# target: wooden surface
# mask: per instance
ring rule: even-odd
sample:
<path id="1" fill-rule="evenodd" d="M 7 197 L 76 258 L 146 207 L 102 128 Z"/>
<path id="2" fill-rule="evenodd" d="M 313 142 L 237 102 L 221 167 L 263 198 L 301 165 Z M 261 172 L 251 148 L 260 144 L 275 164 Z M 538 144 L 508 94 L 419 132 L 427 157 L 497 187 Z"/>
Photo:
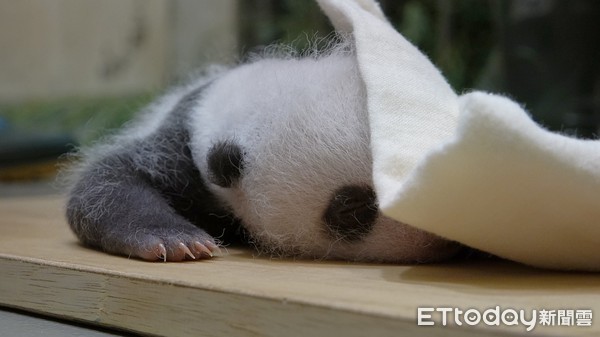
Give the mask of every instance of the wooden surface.
<path id="1" fill-rule="evenodd" d="M 524 309 L 530 317 L 532 309 L 593 309 L 594 321 L 600 321 L 600 274 L 566 273 L 539 270 L 501 261 L 476 261 L 435 265 L 412 266 L 280 260 L 254 256 L 250 250 L 230 249 L 228 256 L 207 260 L 182 263 L 151 263 L 108 255 L 79 246 L 63 219 L 62 198 L 54 196 L 37 197 L 0 198 L 0 304 L 70 319 L 156 335 L 193 336 L 430 336 L 525 335 L 525 327 L 451 326 L 417 327 L 417 307 L 457 307 L 463 310 L 475 308 L 481 311 L 492 307 Z M 592 327 L 561 326 L 545 327 L 539 325 L 527 335 L 574 336 L 600 336 L 600 323 L 594 322 Z"/>

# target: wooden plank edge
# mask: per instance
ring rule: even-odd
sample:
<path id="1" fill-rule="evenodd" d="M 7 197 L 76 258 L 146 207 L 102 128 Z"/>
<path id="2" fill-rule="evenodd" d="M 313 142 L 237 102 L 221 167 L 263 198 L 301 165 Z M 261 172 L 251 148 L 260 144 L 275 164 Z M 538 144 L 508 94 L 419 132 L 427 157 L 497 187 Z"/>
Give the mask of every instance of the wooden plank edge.
<path id="1" fill-rule="evenodd" d="M 161 336 L 220 336 L 224 335 L 249 336 L 324 336 L 341 335 L 350 337 L 370 335 L 375 336 L 508 336 L 519 335 L 513 331 L 450 327 L 429 327 L 417 326 L 415 319 L 399 319 L 294 301 L 205 289 L 124 274 L 103 269 L 0 254 L 0 282 L 2 289 L 0 304 L 5 306 L 70 320 L 132 332 Z"/>

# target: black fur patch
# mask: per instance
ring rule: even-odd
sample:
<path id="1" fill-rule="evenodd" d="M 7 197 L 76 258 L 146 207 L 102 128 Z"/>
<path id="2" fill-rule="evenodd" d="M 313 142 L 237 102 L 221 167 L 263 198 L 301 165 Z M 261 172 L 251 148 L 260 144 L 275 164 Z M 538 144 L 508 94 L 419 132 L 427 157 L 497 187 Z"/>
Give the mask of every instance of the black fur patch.
<path id="1" fill-rule="evenodd" d="M 361 185 L 348 185 L 342 187 L 335 192 L 323 216 L 327 230 L 332 237 L 336 239 L 342 238 L 348 241 L 356 241 L 360 240 L 371 231 L 378 214 L 375 191 L 370 187 Z"/>
<path id="2" fill-rule="evenodd" d="M 209 177 L 211 182 L 222 187 L 231 187 L 234 183 L 238 181 L 242 174 L 243 168 L 243 159 L 244 155 L 242 149 L 237 144 L 229 140 L 227 141 L 222 141 L 212 146 L 207 156 L 208 166 L 210 172 Z"/>
<path id="3" fill-rule="evenodd" d="M 142 139 L 138 139 L 119 147 L 88 165 L 71 192 L 67 207 L 67 218 L 72 229 L 83 243 L 113 253 L 141 257 L 162 242 L 166 248 L 169 257 L 182 241 L 190 247 L 196 241 L 211 240 L 213 236 L 230 243 L 238 234 L 239 222 L 208 189 L 194 163 L 189 145 L 191 132 L 187 129 L 190 110 L 201 97 L 203 90 L 201 86 L 184 96 L 156 131 Z"/>

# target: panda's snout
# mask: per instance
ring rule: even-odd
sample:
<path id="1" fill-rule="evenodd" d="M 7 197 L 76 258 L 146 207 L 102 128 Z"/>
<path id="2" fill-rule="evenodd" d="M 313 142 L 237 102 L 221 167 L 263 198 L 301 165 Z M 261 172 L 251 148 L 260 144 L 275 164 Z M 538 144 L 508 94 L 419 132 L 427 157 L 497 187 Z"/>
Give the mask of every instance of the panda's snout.
<path id="1" fill-rule="evenodd" d="M 331 198 L 328 206 L 323 216 L 326 230 L 331 237 L 336 240 L 340 239 L 348 241 L 358 241 L 365 237 L 372 229 L 378 215 L 378 207 L 375 193 L 372 187 L 364 185 L 346 185 L 336 190 Z"/>

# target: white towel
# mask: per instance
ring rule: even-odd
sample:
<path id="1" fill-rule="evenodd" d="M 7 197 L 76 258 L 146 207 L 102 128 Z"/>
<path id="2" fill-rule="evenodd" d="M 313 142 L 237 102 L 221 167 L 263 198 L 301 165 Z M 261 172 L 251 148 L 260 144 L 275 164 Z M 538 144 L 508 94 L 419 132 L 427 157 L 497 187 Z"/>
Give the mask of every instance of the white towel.
<path id="1" fill-rule="evenodd" d="M 600 141 L 575 139 L 547 131 L 535 123 L 518 104 L 502 96 L 479 92 L 457 96 L 433 64 L 390 25 L 374 0 L 317 0 L 338 31 L 353 34 L 360 70 L 367 89 L 373 159 L 373 178 L 382 212 L 397 220 L 461 243 L 512 260 L 539 267 L 558 269 L 600 271 Z"/>

